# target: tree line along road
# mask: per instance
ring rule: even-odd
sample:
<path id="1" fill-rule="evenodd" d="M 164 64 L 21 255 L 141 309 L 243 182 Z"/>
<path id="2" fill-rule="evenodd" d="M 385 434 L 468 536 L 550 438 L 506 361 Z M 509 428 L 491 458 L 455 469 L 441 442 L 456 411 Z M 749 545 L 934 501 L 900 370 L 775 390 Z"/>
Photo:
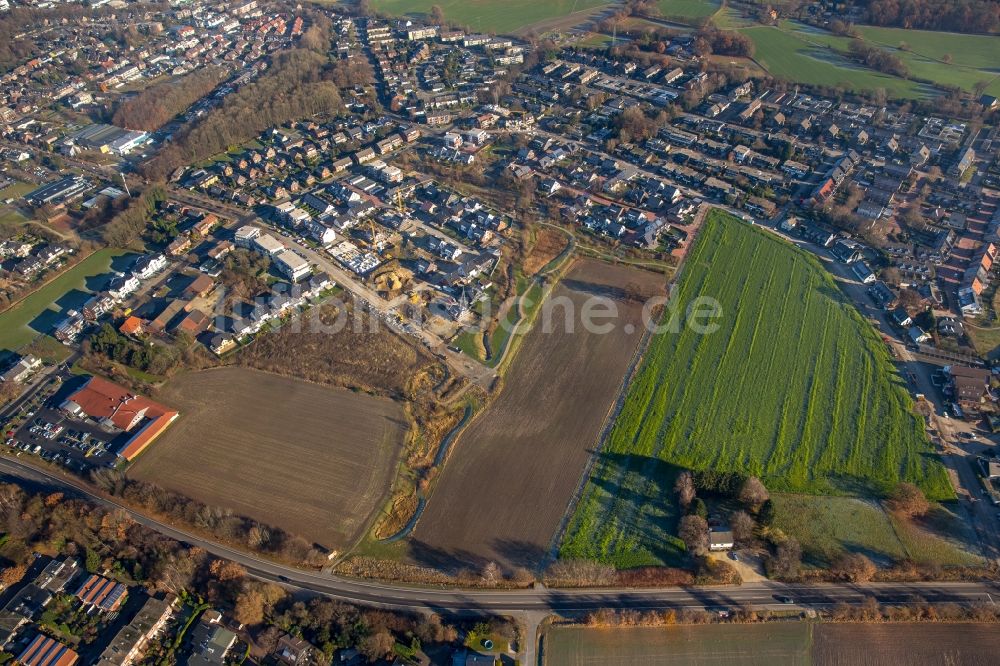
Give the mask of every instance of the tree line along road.
<path id="1" fill-rule="evenodd" d="M 842 603 L 859 605 L 871 596 L 881 603 L 896 604 L 935 602 L 952 602 L 962 604 L 992 604 L 1000 592 L 1000 586 L 992 582 L 937 582 L 846 584 L 787 584 L 769 581 L 742 585 L 677 588 L 524 589 L 514 590 L 491 590 L 412 586 L 343 578 L 299 569 L 271 562 L 168 525 L 92 492 L 78 481 L 7 458 L 0 458 L 0 481 L 16 483 L 31 490 L 58 491 L 111 508 L 124 510 L 137 522 L 166 536 L 203 549 L 215 556 L 241 563 L 250 575 L 295 589 L 345 601 L 402 610 L 462 614 L 499 614 L 536 611 L 570 614 L 602 608 L 637 609 L 732 609 L 749 604 L 757 608 L 820 609 Z M 790 605 L 778 603 L 779 596 L 791 597 L 794 603 Z"/>

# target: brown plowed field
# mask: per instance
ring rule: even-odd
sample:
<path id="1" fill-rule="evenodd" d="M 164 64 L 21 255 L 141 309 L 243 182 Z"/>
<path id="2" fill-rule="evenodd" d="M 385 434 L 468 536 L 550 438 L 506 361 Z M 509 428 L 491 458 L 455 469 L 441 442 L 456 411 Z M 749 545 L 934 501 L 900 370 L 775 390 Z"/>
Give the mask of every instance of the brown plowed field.
<path id="1" fill-rule="evenodd" d="M 581 259 L 550 295 L 550 302 L 567 297 L 576 309 L 575 333 L 564 326 L 564 307 L 555 307 L 548 333 L 544 328 L 545 307 L 524 340 L 504 378 L 501 392 L 461 435 L 411 539 L 410 557 L 417 563 L 445 569 L 480 565 L 493 559 L 507 569 L 517 566 L 535 567 L 542 561 L 578 484 L 641 337 L 641 304 L 624 299 L 625 287 L 650 293 L 664 283 L 663 277 L 646 271 Z M 578 312 L 593 294 L 613 299 L 619 314 L 610 333 L 600 334 L 583 330 Z"/>
<path id="2" fill-rule="evenodd" d="M 355 539 L 387 495 L 407 426 L 400 406 L 393 401 L 242 368 L 225 368 L 186 374 L 171 380 L 156 398 L 180 410 L 181 418 L 128 470 L 131 477 L 149 481 L 214 506 L 227 508 L 333 549 L 341 549 Z"/>

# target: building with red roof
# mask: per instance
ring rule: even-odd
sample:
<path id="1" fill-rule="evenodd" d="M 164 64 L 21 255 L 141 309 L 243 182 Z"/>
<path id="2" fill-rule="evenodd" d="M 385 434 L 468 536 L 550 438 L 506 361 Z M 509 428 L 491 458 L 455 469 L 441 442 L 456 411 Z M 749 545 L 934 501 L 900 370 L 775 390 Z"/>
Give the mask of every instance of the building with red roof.
<path id="1" fill-rule="evenodd" d="M 66 646 L 43 634 L 38 634 L 16 660 L 18 664 L 25 666 L 73 666 L 79 659 L 78 653 Z"/>
<path id="2" fill-rule="evenodd" d="M 123 584 L 117 582 L 96 574 L 92 574 L 82 584 L 75 594 L 81 601 L 85 608 L 95 608 L 101 611 L 113 612 L 119 609 L 126 597 L 127 589 Z"/>
<path id="3" fill-rule="evenodd" d="M 144 321 L 138 317 L 133 315 L 128 317 L 119 327 L 119 332 L 125 335 L 137 336 L 142 334 L 144 331 Z"/>
<path id="4" fill-rule="evenodd" d="M 74 418 L 89 417 L 109 431 L 120 431 L 129 435 L 118 451 L 118 455 L 126 460 L 132 460 L 170 426 L 179 414 L 148 398 L 131 393 L 128 389 L 99 377 L 91 377 L 83 386 L 68 397 L 60 408 Z"/>

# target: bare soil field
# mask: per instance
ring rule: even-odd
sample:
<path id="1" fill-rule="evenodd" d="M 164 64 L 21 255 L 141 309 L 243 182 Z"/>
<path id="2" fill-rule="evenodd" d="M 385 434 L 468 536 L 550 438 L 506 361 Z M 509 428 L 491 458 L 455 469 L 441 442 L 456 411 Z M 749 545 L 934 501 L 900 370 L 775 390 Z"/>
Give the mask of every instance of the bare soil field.
<path id="1" fill-rule="evenodd" d="M 550 294 L 548 303 L 570 302 L 576 312 L 570 328 L 565 325 L 566 307 L 556 306 L 548 319 L 545 305 L 512 362 L 499 393 L 460 437 L 410 541 L 410 558 L 419 564 L 450 570 L 463 566 L 478 567 L 493 559 L 505 569 L 538 566 L 548 552 L 550 543 L 577 488 L 607 416 L 614 403 L 641 336 L 641 304 L 624 298 L 626 285 L 641 285 L 648 294 L 663 285 L 663 276 L 632 268 L 615 266 L 592 260 L 580 260 Z M 594 295 L 611 299 L 620 313 L 609 333 L 586 332 L 580 322 L 581 306 Z"/>
<path id="2" fill-rule="evenodd" d="M 1000 643 L 1000 633 L 995 625 L 968 623 L 908 624 L 829 624 L 817 625 L 813 635 L 812 662 L 818 666 L 839 666 L 845 664 L 864 664 L 868 666 L 891 666 L 896 664 L 923 665 L 937 664 L 976 665 L 996 664 Z"/>
<path id="3" fill-rule="evenodd" d="M 695 664 L 811 664 L 817 666 L 839 666 L 863 664 L 867 666 L 894 666 L 898 664 L 920 666 L 936 664 L 981 665 L 994 664 L 1000 644 L 1000 634 L 994 624 L 956 623 L 925 623 L 845 624 L 794 622 L 764 624 L 651 627 L 620 627 L 609 629 L 582 627 L 556 627 L 546 631 L 543 638 L 544 666 L 584 666 L 595 664 L 614 666 L 665 666 Z"/>
<path id="4" fill-rule="evenodd" d="M 596 628 L 584 627 L 555 627 L 545 632 L 543 642 L 544 666 L 588 666 L 595 664 L 610 666 L 667 666 L 697 664 L 769 666 L 776 664 L 809 664 L 809 624 L 791 622 L 766 624 Z"/>
<path id="5" fill-rule="evenodd" d="M 181 375 L 167 383 L 156 398 L 180 410 L 181 418 L 137 460 L 128 472 L 131 476 L 284 529 L 330 549 L 343 549 L 358 537 L 387 496 L 407 426 L 401 407 L 391 400 L 318 385 L 243 368 L 225 368 Z"/>

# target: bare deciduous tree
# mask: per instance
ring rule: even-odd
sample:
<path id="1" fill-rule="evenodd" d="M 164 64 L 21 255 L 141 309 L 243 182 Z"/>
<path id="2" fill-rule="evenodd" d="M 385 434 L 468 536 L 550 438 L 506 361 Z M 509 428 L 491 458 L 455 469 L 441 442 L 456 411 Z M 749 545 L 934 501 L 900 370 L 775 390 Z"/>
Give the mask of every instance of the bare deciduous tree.
<path id="1" fill-rule="evenodd" d="M 749 477 L 744 483 L 740 491 L 739 498 L 741 502 L 755 510 L 767 500 L 769 499 L 769 494 L 763 483 L 756 477 Z"/>
<path id="2" fill-rule="evenodd" d="M 696 491 L 693 476 L 690 471 L 683 471 L 677 478 L 674 489 L 678 497 L 678 500 L 682 507 L 686 509 L 694 499 L 696 495 Z"/>
<path id="3" fill-rule="evenodd" d="M 709 544 L 709 534 L 707 521 L 702 517 L 695 515 L 688 515 L 681 519 L 678 536 L 683 541 L 690 552 L 695 555 L 702 555 L 708 550 Z"/>
<path id="4" fill-rule="evenodd" d="M 888 503 L 889 508 L 895 513 L 908 518 L 923 516 L 930 510 L 930 503 L 922 492 L 916 485 L 904 482 L 898 484 L 894 489 Z"/>
<path id="5" fill-rule="evenodd" d="M 832 571 L 839 576 L 844 579 L 851 582 L 867 582 L 871 580 L 876 573 L 877 569 L 870 559 L 859 553 L 849 553 L 840 557 L 833 566 Z"/>
<path id="6" fill-rule="evenodd" d="M 753 540 L 756 524 L 752 517 L 745 511 L 736 511 L 730 517 L 730 524 L 734 537 L 736 543 L 745 545 L 749 543 Z"/>

